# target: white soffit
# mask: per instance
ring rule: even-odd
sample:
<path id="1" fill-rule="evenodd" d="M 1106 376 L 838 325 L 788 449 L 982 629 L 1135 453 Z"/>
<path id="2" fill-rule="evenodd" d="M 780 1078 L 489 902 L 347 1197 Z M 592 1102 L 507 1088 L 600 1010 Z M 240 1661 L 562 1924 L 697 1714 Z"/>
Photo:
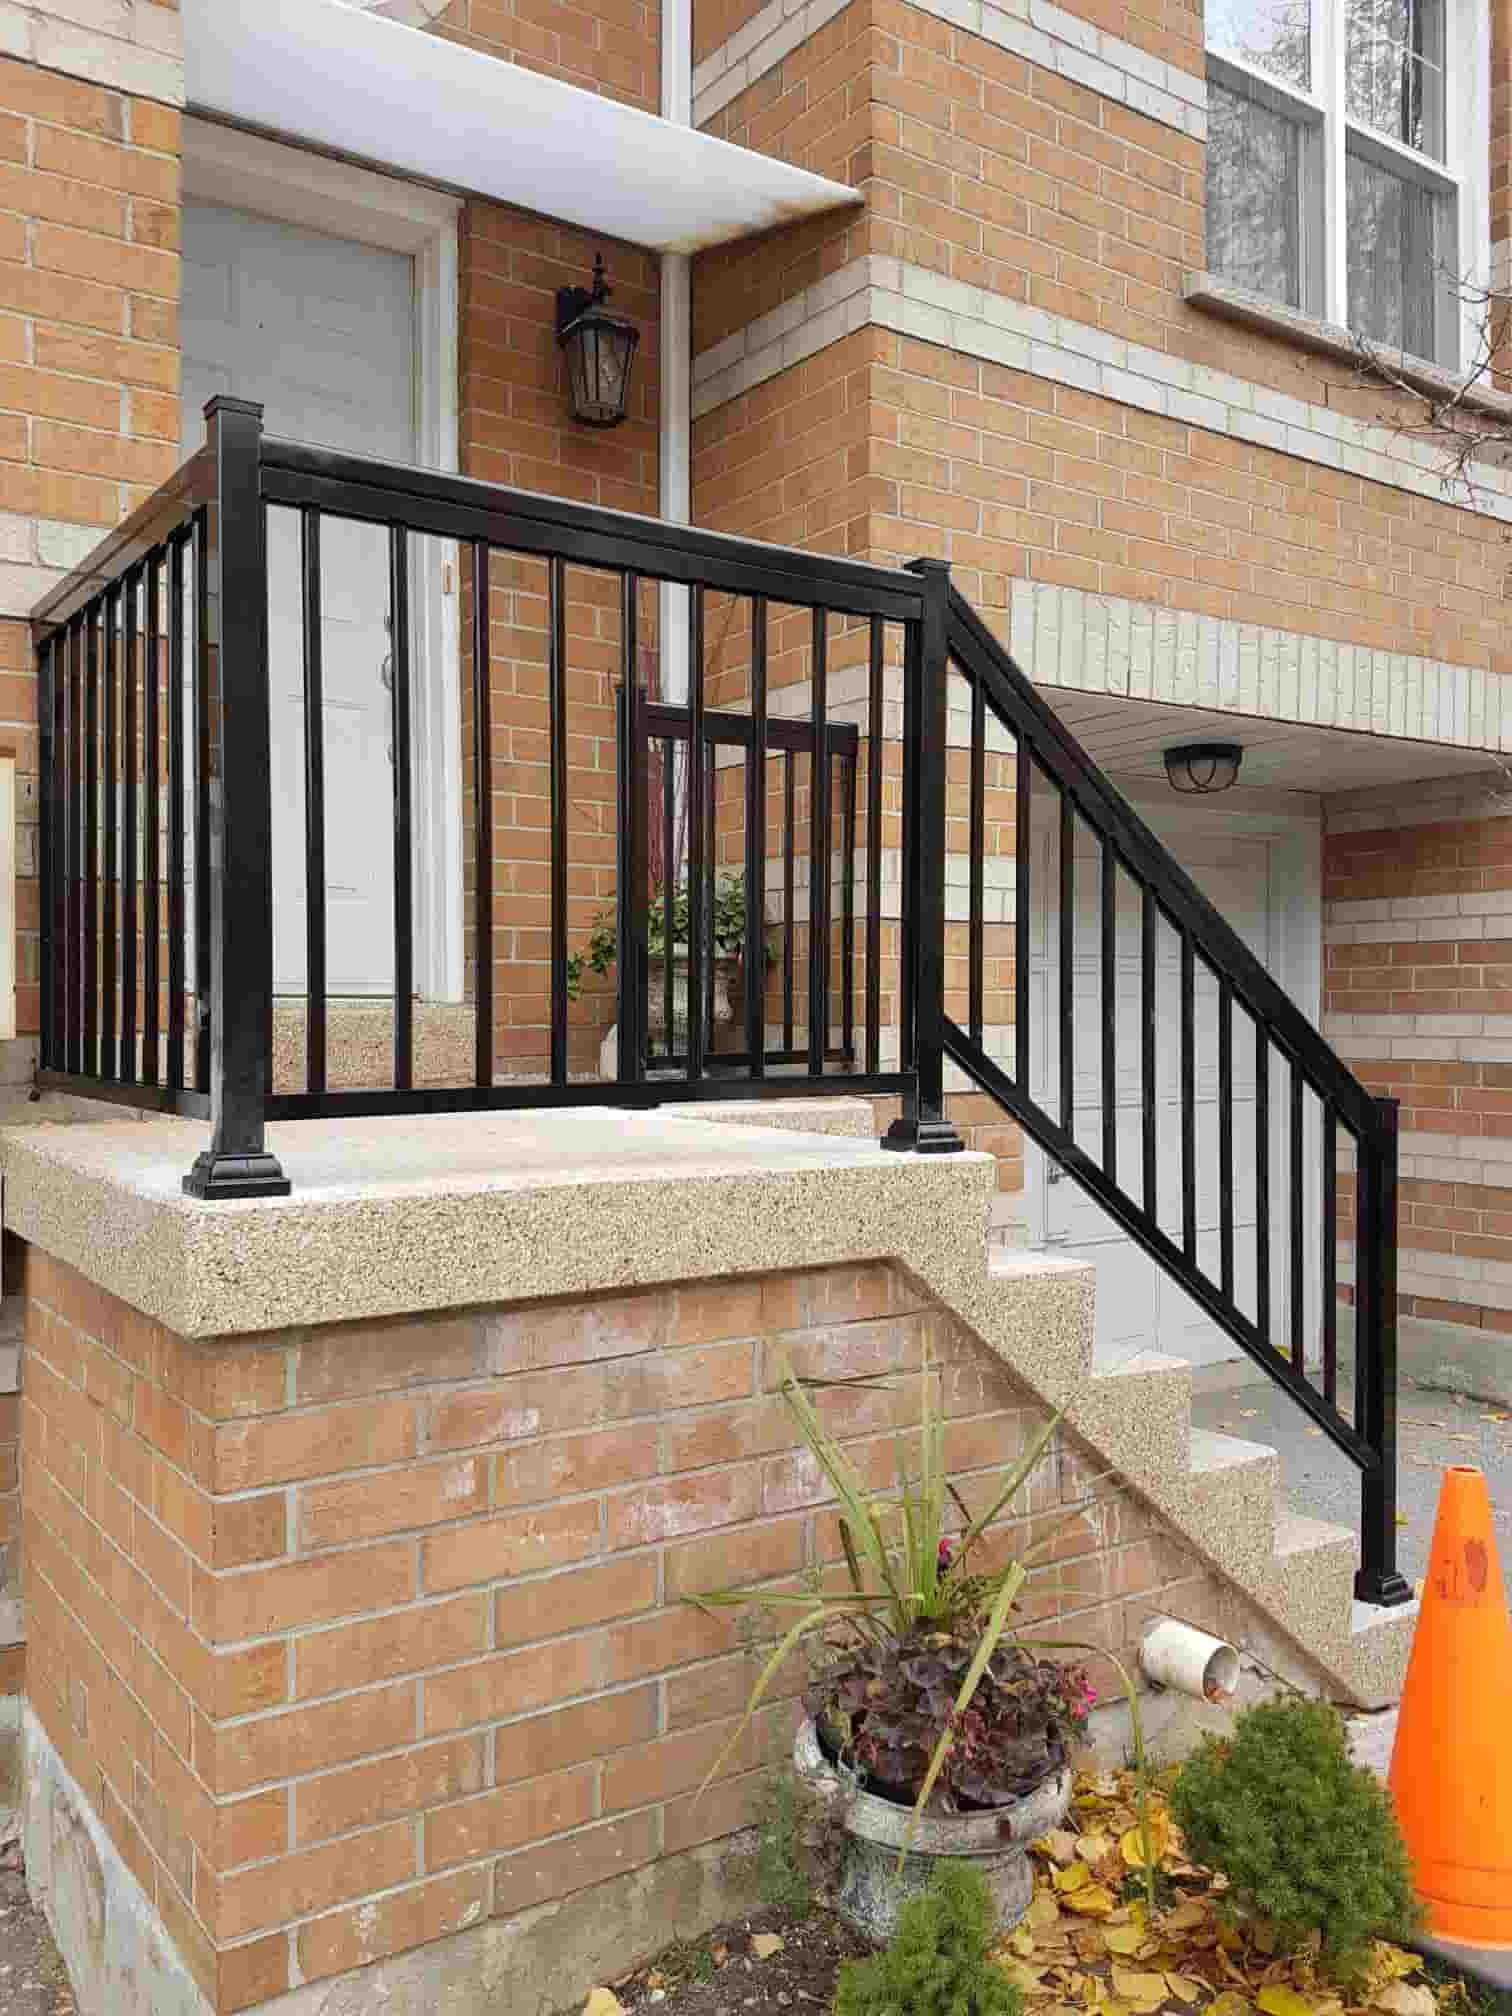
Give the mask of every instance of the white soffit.
<path id="1" fill-rule="evenodd" d="M 688 253 L 861 200 L 854 189 L 339 0 L 185 0 L 186 97 L 192 110 L 455 189 L 484 196 L 652 250 Z"/>

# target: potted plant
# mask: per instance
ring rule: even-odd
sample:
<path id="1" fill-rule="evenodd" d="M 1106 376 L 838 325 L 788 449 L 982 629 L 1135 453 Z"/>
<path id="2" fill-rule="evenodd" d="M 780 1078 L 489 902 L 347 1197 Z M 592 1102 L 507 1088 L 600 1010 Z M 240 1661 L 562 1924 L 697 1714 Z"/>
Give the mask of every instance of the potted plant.
<path id="1" fill-rule="evenodd" d="M 673 1037 L 685 1037 L 688 1020 L 688 890 L 685 878 L 668 893 L 664 885 L 653 889 L 648 906 L 648 1033 L 654 1041 L 666 1041 L 666 1016 L 665 961 L 669 927 L 671 932 Z M 709 897 L 708 928 L 713 947 L 712 974 L 713 1022 L 717 1030 L 735 1021 L 734 994 L 743 963 L 746 923 L 744 876 L 737 872 L 715 878 Z M 568 998 L 579 999 L 586 972 L 605 975 L 615 966 L 618 957 L 617 916 L 612 907 L 599 911 L 585 946 L 568 958 L 567 972 Z M 606 1053 L 614 1042 L 612 1031 L 605 1044 Z"/>
<path id="2" fill-rule="evenodd" d="M 1093 1699 L 1082 1668 L 1043 1655 L 1048 1648 L 1015 1629 L 1013 1617 L 1035 1549 L 999 1568 L 985 1565 L 983 1542 L 1049 1451 L 1060 1415 L 1040 1428 L 988 1506 L 973 1518 L 944 1472 L 944 1428 L 933 1366 L 925 1362 L 916 1476 L 908 1474 L 901 1450 L 896 1490 L 880 1500 L 864 1487 L 838 1440 L 825 1427 L 811 1390 L 830 1382 L 798 1380 L 789 1368 L 780 1387 L 804 1442 L 840 1503 L 840 1533 L 849 1587 L 837 1593 L 740 1588 L 710 1591 L 690 1600 L 707 1609 L 767 1605 L 799 1611 L 768 1657 L 752 1690 L 740 1728 L 708 1775 L 716 1775 L 787 1658 L 802 1647 L 814 1664 L 795 1747 L 796 1770 L 832 1807 L 846 1836 L 838 1902 L 841 1912 L 877 1939 L 891 1936 L 901 1903 L 926 1887 L 941 1858 L 969 1859 L 988 1880 L 1002 1928 L 1018 1922 L 1033 1895 L 1025 1847 L 1063 1820 L 1072 1794 L 1071 1755 L 1086 1725 Z"/>

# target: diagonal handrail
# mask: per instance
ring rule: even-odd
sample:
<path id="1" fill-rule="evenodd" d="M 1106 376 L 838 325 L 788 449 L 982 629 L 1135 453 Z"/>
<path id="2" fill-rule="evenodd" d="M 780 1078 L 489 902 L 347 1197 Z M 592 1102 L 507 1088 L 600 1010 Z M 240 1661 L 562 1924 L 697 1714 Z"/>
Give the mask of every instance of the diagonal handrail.
<path id="1" fill-rule="evenodd" d="M 970 1028 L 945 1014 L 941 1039 L 948 1058 L 1007 1111 L 1361 1471 L 1363 1493 L 1361 1595 L 1377 1602 L 1405 1601 L 1411 1593 L 1394 1570 L 1396 1103 L 1373 1097 L 1114 786 L 963 597 L 952 589 L 948 631 L 949 664 L 970 690 Z M 1011 1068 L 988 1053 L 983 1038 L 983 789 L 989 717 L 1014 739 L 1019 822 L 1014 862 L 1016 995 L 1015 1054 Z M 1061 924 L 1059 987 L 1062 1034 L 1059 1111 L 1051 1111 L 1031 1088 L 1027 976 L 1031 893 L 1028 805 L 1031 792 L 1046 792 L 1059 811 Z M 1101 856 L 1102 1123 L 1099 1149 L 1077 1139 L 1069 1063 L 1074 1011 L 1074 840 L 1079 821 Z M 1140 894 L 1143 1150 L 1134 1180 L 1118 1173 L 1115 1118 L 1116 882 L 1122 875 Z M 1179 1029 L 1173 1032 L 1179 1093 L 1182 1224 L 1179 1236 L 1162 1223 L 1156 1166 L 1155 944 L 1161 919 L 1180 941 Z M 1219 1057 L 1220 1259 L 1216 1270 L 1199 1257 L 1196 1208 L 1195 988 L 1199 967 L 1216 979 Z M 1235 1266 L 1233 1051 L 1235 1008 L 1252 1023 L 1256 1078 L 1255 1294 L 1241 1300 Z M 1353 1140 L 1357 1161 L 1355 1397 L 1348 1412 L 1339 1399 L 1336 1325 L 1337 1162 L 1340 1135 Z M 1272 1293 L 1270 1075 L 1277 1059 L 1289 1092 L 1290 1165 L 1273 1197 L 1289 1287 L 1284 1318 Z M 1304 1222 L 1304 1093 L 1315 1097 L 1322 1115 L 1322 1221 Z M 1309 1241 L 1324 1255 L 1320 1377 L 1308 1365 L 1302 1310 Z"/>

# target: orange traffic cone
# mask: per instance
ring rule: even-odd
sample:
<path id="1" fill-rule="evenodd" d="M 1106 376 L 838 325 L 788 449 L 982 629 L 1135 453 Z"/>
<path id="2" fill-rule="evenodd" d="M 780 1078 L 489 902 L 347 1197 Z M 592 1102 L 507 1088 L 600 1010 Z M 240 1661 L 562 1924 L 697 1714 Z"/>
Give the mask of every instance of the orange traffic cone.
<path id="1" fill-rule="evenodd" d="M 1444 1475 L 1422 1601 L 1400 1711 L 1388 1783 L 1413 1864 L 1414 1886 L 1426 1913 L 1427 1931 L 1442 1940 L 1489 1949 L 1512 1949 L 1512 1632 L 1497 1554 L 1485 1477 L 1477 1467 L 1453 1466 Z"/>

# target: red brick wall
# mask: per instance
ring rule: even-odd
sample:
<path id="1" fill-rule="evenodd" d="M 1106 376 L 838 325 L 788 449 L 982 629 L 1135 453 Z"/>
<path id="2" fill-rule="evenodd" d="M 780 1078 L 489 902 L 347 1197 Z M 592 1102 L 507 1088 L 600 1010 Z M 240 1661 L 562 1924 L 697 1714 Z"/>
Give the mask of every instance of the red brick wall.
<path id="1" fill-rule="evenodd" d="M 726 1833 L 745 1821 L 764 1743 L 781 1744 L 788 1711 L 779 1706 L 739 1749 L 725 1782 L 694 1806 L 697 1783 L 731 1732 L 756 1668 L 737 1619 L 706 1617 L 681 1601 L 691 1590 L 837 1565 L 835 1518 L 775 1389 L 782 1364 L 831 1378 L 891 1371 L 894 1385 L 832 1393 L 824 1404 L 871 1485 L 892 1481 L 895 1427 L 916 1419 L 918 1366 L 927 1347 L 943 1368 L 950 1460 L 968 1502 L 979 1503 L 1041 1417 L 994 1359 L 885 1264 L 192 1345 L 170 1335 L 35 1250 L 28 1255 L 25 1441 L 32 1702 L 43 1725 L 216 2006 L 234 2010 L 283 1991 L 294 1960 L 309 1981 L 556 1897 Z M 1219 1622 L 1230 1599 L 1128 1498 L 1075 1515 L 1056 1538 L 1049 1581 L 1027 1606 L 1114 1652 L 1130 1645 L 1154 1601 Z M 1038 1472 L 1002 1547 L 1041 1537 L 1086 1493 L 1097 1462 L 1068 1442 Z"/>

